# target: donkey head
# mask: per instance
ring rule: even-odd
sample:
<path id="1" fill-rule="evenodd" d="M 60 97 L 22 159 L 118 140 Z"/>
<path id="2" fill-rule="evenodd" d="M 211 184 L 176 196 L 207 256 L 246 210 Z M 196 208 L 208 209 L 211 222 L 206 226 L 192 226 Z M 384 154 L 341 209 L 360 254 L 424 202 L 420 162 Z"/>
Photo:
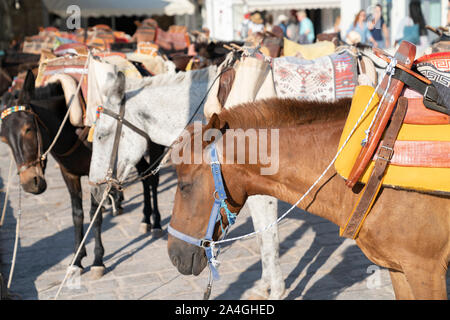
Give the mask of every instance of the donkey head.
<path id="1" fill-rule="evenodd" d="M 116 132 L 118 120 L 104 113 L 100 113 L 96 121 L 93 139 L 93 151 L 91 161 L 89 180 L 91 183 L 96 185 L 90 190 L 96 199 L 101 195 L 105 186 L 104 183 L 109 172 L 114 174 L 114 178 L 122 182 L 127 176 L 132 168 L 137 164 L 147 150 L 147 140 L 126 126 L 122 126 L 120 137 L 116 140 Z M 108 73 L 106 81 L 103 90 L 103 94 L 106 98 L 104 108 L 118 115 L 120 111 L 121 105 L 125 103 L 125 76 L 121 71 L 116 74 Z M 118 145 L 115 163 L 111 163 L 115 140 Z M 136 122 L 129 113 L 125 110 L 124 118 L 131 122 Z"/>
<path id="2" fill-rule="evenodd" d="M 26 192 L 37 194 L 44 192 L 46 188 L 46 182 L 44 176 L 46 161 L 41 161 L 40 157 L 43 151 L 43 142 L 37 116 L 33 111 L 31 103 L 34 95 L 35 87 L 34 83 L 35 81 L 33 73 L 28 71 L 22 90 L 18 93 L 6 93 L 2 98 L 2 123 L 0 133 L 1 140 L 9 145 L 12 151 L 19 173 L 21 185 Z"/>

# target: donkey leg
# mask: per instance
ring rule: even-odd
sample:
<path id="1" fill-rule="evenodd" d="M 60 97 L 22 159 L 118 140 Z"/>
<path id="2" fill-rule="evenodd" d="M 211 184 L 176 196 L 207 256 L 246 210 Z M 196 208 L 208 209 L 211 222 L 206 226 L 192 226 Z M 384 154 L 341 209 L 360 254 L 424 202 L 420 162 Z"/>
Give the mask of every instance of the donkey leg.
<path id="1" fill-rule="evenodd" d="M 104 252 L 104 248 L 102 243 L 101 234 L 101 227 L 103 219 L 103 208 L 101 208 L 97 215 L 93 224 L 93 230 L 95 242 L 94 253 L 94 260 L 93 264 L 91 268 L 91 279 L 98 279 L 102 277 L 105 271 L 105 267 L 103 263 Z M 91 203 L 90 218 L 92 222 L 92 218 L 93 219 L 99 205 L 99 204 L 91 194 Z"/>
<path id="2" fill-rule="evenodd" d="M 413 265 L 409 265 L 403 268 L 407 280 L 410 286 L 415 299 L 422 300 L 447 300 L 446 275 L 447 269 L 438 264 L 424 262 L 422 263 L 416 263 Z"/>
<path id="3" fill-rule="evenodd" d="M 152 191 L 153 207 L 153 211 L 151 215 L 152 233 L 152 237 L 160 237 L 164 234 L 162 230 L 161 223 L 161 218 L 160 213 L 158 207 L 158 201 L 157 196 L 158 198 L 157 187 L 158 189 L 160 175 L 158 170 L 154 175 L 149 176 L 149 183 L 151 187 Z M 149 147 L 150 161 L 155 169 L 160 163 L 160 159 L 164 152 L 165 148 L 164 146 L 155 143 L 151 143 Z"/>
<path id="4" fill-rule="evenodd" d="M 121 204 L 124 199 L 123 195 L 123 191 L 120 191 L 116 189 L 112 189 L 110 192 L 110 194 L 112 197 L 111 201 L 112 209 L 112 214 L 113 216 L 117 216 L 123 214 L 123 208 Z"/>
<path id="5" fill-rule="evenodd" d="M 69 173 L 65 171 L 61 165 L 61 171 L 62 175 L 70 194 L 71 200 L 72 210 L 72 214 L 74 226 L 75 236 L 75 252 L 77 251 L 80 244 L 82 240 L 84 232 L 83 229 L 83 223 L 84 217 L 82 205 L 82 196 L 80 176 L 76 176 Z M 83 269 L 81 261 L 86 255 L 86 250 L 84 244 L 75 260 L 74 266 Z"/>
<path id="6" fill-rule="evenodd" d="M 261 234 L 258 238 L 261 252 L 262 268 L 262 278 L 256 286 L 256 294 L 273 300 L 281 298 L 285 290 L 285 284 L 282 275 L 281 267 L 279 261 L 279 246 L 278 227 L 274 226 Z M 255 230 L 260 230 L 277 220 L 277 199 L 267 196 L 252 196 L 247 200 L 252 218 Z M 270 295 L 266 294 L 270 287 Z"/>
<path id="7" fill-rule="evenodd" d="M 152 230 L 152 235 L 155 237 L 159 237 L 163 236 L 164 233 L 162 229 L 161 222 L 161 218 L 160 213 L 158 207 L 158 201 L 157 196 L 158 198 L 157 190 L 159 183 L 159 173 L 154 174 L 156 175 L 150 177 L 150 182 L 152 190 L 153 207 L 153 211 L 151 216 Z"/>
<path id="8" fill-rule="evenodd" d="M 397 300 L 413 300 L 414 296 L 410 286 L 406 278 L 404 273 L 402 272 L 390 269 L 389 271 L 392 284 L 394 290 L 395 296 Z"/>
<path id="9" fill-rule="evenodd" d="M 148 178 L 142 181 L 143 189 L 144 200 L 143 213 L 143 217 L 139 228 L 139 232 L 143 234 L 147 233 L 151 231 L 151 227 L 150 217 L 152 213 L 151 201 L 150 196 L 150 190 Z M 139 174 L 143 174 L 149 166 L 147 162 L 143 157 L 135 166 Z"/>

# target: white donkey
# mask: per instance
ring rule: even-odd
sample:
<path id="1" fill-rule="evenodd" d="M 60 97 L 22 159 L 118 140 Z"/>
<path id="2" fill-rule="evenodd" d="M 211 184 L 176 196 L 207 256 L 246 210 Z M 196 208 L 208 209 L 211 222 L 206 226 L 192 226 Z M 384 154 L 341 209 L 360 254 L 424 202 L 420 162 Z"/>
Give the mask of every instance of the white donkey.
<path id="1" fill-rule="evenodd" d="M 125 119 L 148 134 L 152 141 L 160 145 L 170 146 L 181 133 L 196 110 L 200 106 L 198 111 L 199 119 L 203 119 L 203 107 L 201 103 L 217 76 L 216 66 L 208 68 L 174 75 L 164 74 L 140 80 L 129 79 L 125 80 L 116 73 L 98 74 L 104 79 L 100 94 L 105 107 L 118 114 L 121 101 L 125 95 Z M 279 248 L 278 229 L 275 227 L 263 233 L 260 242 L 262 265 L 262 278 L 249 293 L 249 298 L 255 297 L 259 298 L 280 299 L 285 290 L 285 286 L 279 262 Z M 96 122 L 93 144 L 93 151 L 89 179 L 91 183 L 99 183 L 105 179 L 109 165 L 114 142 L 115 131 L 117 124 L 117 120 L 107 115 L 102 114 Z M 127 126 L 123 126 L 118 149 L 116 164 L 116 177 L 119 181 L 123 182 L 137 162 L 147 152 L 147 141 L 141 136 Z M 261 229 L 277 219 L 277 200 L 261 202 L 257 199 L 250 200 L 249 207 L 255 229 Z M 101 188 L 93 188 L 93 193 L 97 196 L 102 194 Z M 262 211 L 270 214 L 257 214 Z"/>

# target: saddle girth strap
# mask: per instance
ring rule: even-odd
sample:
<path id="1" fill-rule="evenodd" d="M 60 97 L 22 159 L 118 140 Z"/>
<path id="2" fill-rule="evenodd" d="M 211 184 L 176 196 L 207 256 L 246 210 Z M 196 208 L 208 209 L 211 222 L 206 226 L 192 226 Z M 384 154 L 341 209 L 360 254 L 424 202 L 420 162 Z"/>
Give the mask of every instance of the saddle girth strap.
<path id="1" fill-rule="evenodd" d="M 381 188 L 387 167 L 392 158 L 394 145 L 406 114 L 408 102 L 407 98 L 401 96 L 398 101 L 397 107 L 394 113 L 390 124 L 386 131 L 379 150 L 376 156 L 375 164 L 368 181 L 357 203 L 344 228 L 340 228 L 340 236 L 352 239 L 356 239 L 363 224 L 372 207 Z"/>

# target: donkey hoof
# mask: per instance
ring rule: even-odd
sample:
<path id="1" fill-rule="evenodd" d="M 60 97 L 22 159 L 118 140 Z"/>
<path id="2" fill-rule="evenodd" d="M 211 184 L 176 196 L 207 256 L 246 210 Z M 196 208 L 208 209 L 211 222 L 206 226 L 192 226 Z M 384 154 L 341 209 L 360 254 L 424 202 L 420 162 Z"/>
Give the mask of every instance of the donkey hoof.
<path id="1" fill-rule="evenodd" d="M 112 210 L 112 216 L 118 216 L 123 214 L 123 208 L 119 208 L 115 210 Z"/>
<path id="2" fill-rule="evenodd" d="M 156 228 L 152 229 L 152 236 L 155 238 L 159 238 L 163 236 L 165 232 L 160 228 Z"/>
<path id="3" fill-rule="evenodd" d="M 90 278 L 93 280 L 97 280 L 101 278 L 104 275 L 105 271 L 105 267 L 103 266 L 92 266 L 90 272 Z"/>
<path id="4" fill-rule="evenodd" d="M 67 271 L 68 275 L 71 277 L 77 277 L 81 276 L 82 272 L 83 272 L 83 268 L 75 265 L 72 265 Z"/>
<path id="5" fill-rule="evenodd" d="M 139 233 L 141 234 L 145 234 L 151 231 L 151 225 L 146 223 L 140 223 L 139 229 Z"/>
<path id="6" fill-rule="evenodd" d="M 267 300 L 269 297 L 269 293 L 268 289 L 259 287 L 256 287 L 252 288 L 244 294 L 244 299 L 247 300 Z"/>

